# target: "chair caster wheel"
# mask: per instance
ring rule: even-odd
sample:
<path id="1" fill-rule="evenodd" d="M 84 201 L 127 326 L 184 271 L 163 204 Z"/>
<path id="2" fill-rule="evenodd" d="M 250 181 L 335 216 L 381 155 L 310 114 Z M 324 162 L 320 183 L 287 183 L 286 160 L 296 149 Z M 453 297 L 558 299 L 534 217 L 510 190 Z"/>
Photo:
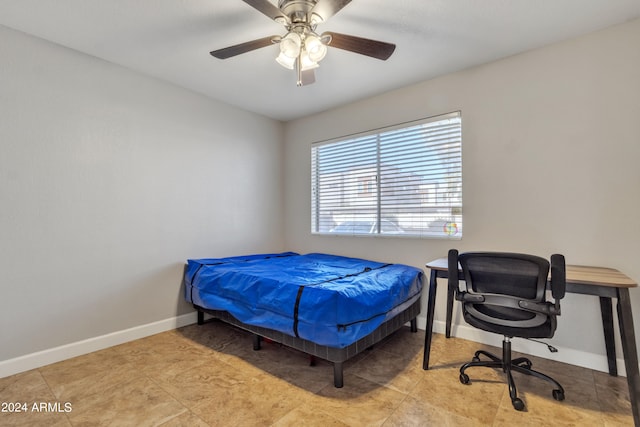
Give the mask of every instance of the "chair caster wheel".
<path id="1" fill-rule="evenodd" d="M 525 407 L 524 402 L 519 398 L 516 398 L 512 399 L 512 404 L 515 410 L 522 411 Z"/>
<path id="2" fill-rule="evenodd" d="M 461 373 L 459 377 L 460 382 L 463 384 L 468 384 L 470 380 L 468 375 Z"/>
<path id="3" fill-rule="evenodd" d="M 558 389 L 554 389 L 552 392 L 553 398 L 557 401 L 563 401 L 565 398 L 564 392 L 563 391 Z"/>

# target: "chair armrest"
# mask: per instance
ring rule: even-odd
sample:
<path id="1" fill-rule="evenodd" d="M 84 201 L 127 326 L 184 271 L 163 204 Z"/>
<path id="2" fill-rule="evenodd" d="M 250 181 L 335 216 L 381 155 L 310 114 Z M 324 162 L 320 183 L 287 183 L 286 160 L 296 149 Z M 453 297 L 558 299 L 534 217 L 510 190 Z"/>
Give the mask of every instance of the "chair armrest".
<path id="1" fill-rule="evenodd" d="M 553 298 L 557 300 L 561 299 L 565 296 L 566 282 L 566 270 L 565 259 L 563 255 L 557 254 L 551 255 L 551 289 Z"/>
<path id="2" fill-rule="evenodd" d="M 481 303 L 485 302 L 485 297 L 481 294 L 472 294 L 467 292 L 461 291 L 463 292 L 457 292 L 455 296 L 455 299 L 462 302 L 475 303 Z"/>
<path id="3" fill-rule="evenodd" d="M 541 303 L 523 300 L 521 300 L 517 303 L 520 307 L 529 311 L 550 315 L 559 316 L 561 312 L 559 304 L 553 304 L 546 302 Z"/>

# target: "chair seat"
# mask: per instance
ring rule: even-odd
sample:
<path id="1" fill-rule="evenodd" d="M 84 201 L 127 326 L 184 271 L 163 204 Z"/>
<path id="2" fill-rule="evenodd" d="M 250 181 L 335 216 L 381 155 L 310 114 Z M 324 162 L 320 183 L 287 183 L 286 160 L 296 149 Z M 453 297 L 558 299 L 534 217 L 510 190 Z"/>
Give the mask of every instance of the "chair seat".
<path id="1" fill-rule="evenodd" d="M 533 338 L 549 338 L 553 337 L 556 326 L 555 318 L 550 318 L 542 325 L 532 328 L 519 328 L 504 326 L 498 326 L 492 323 L 481 320 L 473 316 L 463 313 L 465 321 L 472 326 L 485 331 L 493 333 L 498 333 L 510 337 Z"/>

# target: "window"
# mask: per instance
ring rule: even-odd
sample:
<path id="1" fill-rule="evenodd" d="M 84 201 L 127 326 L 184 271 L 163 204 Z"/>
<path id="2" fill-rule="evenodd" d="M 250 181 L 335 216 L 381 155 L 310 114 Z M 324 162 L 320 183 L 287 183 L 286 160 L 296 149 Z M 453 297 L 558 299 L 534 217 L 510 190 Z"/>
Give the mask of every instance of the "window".
<path id="1" fill-rule="evenodd" d="M 417 121 L 345 138 L 313 144 L 311 149 L 312 213 L 311 217 L 312 233 L 362 235 L 373 234 L 447 238 L 462 238 L 461 116 L 459 112 L 449 114 Z"/>

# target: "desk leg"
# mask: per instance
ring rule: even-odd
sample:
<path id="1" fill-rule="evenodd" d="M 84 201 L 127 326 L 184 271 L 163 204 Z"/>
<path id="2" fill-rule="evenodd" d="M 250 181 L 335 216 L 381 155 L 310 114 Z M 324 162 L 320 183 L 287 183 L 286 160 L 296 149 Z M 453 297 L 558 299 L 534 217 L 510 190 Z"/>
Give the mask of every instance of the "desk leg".
<path id="1" fill-rule="evenodd" d="M 610 376 L 617 376 L 617 366 L 614 335 L 613 318 L 612 305 L 611 298 L 599 296 L 604 335 L 609 372 Z"/>
<path id="2" fill-rule="evenodd" d="M 446 319 L 446 323 L 445 334 L 446 338 L 451 338 L 451 333 L 452 315 L 455 296 L 455 289 L 451 289 L 447 285 L 447 304 Z"/>
<path id="3" fill-rule="evenodd" d="M 436 299 L 437 279 L 435 270 L 431 270 L 428 297 L 428 303 L 426 320 L 425 341 L 423 359 L 423 369 L 428 371 L 429 365 L 430 350 L 432 339 L 433 323 Z"/>
<path id="4" fill-rule="evenodd" d="M 618 315 L 621 334 L 622 345 L 624 356 L 626 372 L 629 389 L 629 394 L 635 426 L 640 426 L 640 409 L 639 405 L 640 395 L 640 375 L 638 363 L 638 355 L 636 345 L 634 327 L 631 308 L 631 303 L 628 290 L 627 288 L 618 288 Z"/>

